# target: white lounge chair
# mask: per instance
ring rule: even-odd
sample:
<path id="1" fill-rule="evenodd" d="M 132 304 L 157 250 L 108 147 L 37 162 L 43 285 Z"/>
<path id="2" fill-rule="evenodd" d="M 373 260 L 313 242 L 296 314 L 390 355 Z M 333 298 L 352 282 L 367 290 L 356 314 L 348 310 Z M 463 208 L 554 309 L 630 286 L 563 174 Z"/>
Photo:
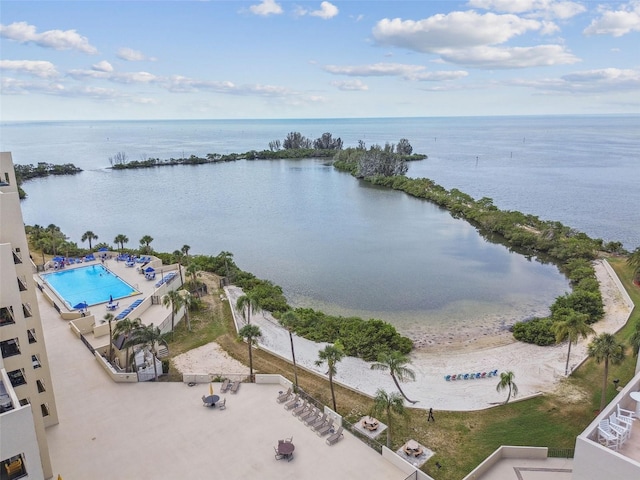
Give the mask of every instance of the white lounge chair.
<path id="1" fill-rule="evenodd" d="M 330 436 L 327 438 L 326 443 L 331 446 L 338 442 L 344 435 L 343 432 L 343 428 L 341 425 L 338 430 Z"/>

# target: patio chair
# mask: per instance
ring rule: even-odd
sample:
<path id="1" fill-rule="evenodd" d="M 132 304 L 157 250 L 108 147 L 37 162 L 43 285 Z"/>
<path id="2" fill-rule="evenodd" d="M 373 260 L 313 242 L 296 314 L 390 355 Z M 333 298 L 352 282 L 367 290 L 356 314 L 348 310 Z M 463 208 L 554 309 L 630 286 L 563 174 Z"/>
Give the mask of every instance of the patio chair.
<path id="1" fill-rule="evenodd" d="M 8 476 L 10 477 L 15 474 L 22 471 L 22 460 L 23 459 L 19 458 L 11 463 L 5 464 L 5 468 Z"/>
<path id="2" fill-rule="evenodd" d="M 285 408 L 286 410 L 290 410 L 294 408 L 296 405 L 298 401 L 299 397 L 299 395 L 295 395 L 294 399 L 290 400 L 289 402 L 285 403 Z"/>
<path id="3" fill-rule="evenodd" d="M 447 375 L 444 377 L 446 381 L 450 381 L 451 379 L 451 375 Z"/>
<path id="4" fill-rule="evenodd" d="M 275 459 L 278 460 L 285 458 L 285 455 L 279 453 L 277 447 L 274 447 L 275 455 Z"/>
<path id="5" fill-rule="evenodd" d="M 314 419 L 318 417 L 319 413 L 317 409 L 315 407 L 311 407 L 308 411 L 305 412 L 298 417 L 302 422 L 307 423 L 310 419 Z"/>
<path id="6" fill-rule="evenodd" d="M 326 443 L 331 446 L 338 442 L 344 436 L 343 432 L 343 428 L 341 425 L 338 430 L 330 436 L 327 438 Z"/>
<path id="7" fill-rule="evenodd" d="M 223 410 L 226 409 L 226 396 L 218 405 L 219 410 Z"/>
<path id="8" fill-rule="evenodd" d="M 289 388 L 287 391 L 281 394 L 277 397 L 277 401 L 278 403 L 282 403 L 288 399 L 292 392 L 292 388 Z"/>
<path id="9" fill-rule="evenodd" d="M 300 405 L 297 407 L 293 409 L 292 414 L 294 416 L 298 416 L 304 414 L 310 407 L 307 400 L 305 400 L 302 405 Z"/>
<path id="10" fill-rule="evenodd" d="M 311 426 L 312 430 L 316 431 L 326 425 L 327 421 L 327 413 L 323 414 L 321 418 L 317 419 Z"/>
<path id="11" fill-rule="evenodd" d="M 221 388 L 221 392 L 225 392 L 229 389 L 230 383 L 230 381 L 227 377 L 223 382 Z"/>
<path id="12" fill-rule="evenodd" d="M 622 417 L 627 417 L 631 419 L 633 419 L 637 418 L 636 414 L 634 411 L 621 408 L 619 404 L 617 406 L 617 412 L 619 417 L 624 416 Z"/>
<path id="13" fill-rule="evenodd" d="M 307 426 L 312 427 L 315 423 L 321 419 L 321 411 L 318 409 L 316 409 L 315 413 L 304 420 L 304 422 Z"/>
<path id="14" fill-rule="evenodd" d="M 615 450 L 618 450 L 619 446 L 617 436 L 609 431 L 606 430 L 599 426 L 598 426 L 597 430 L 598 434 L 598 442 L 602 445 Z"/>
<path id="15" fill-rule="evenodd" d="M 329 419 L 325 424 L 325 425 L 320 428 L 316 430 L 316 432 L 319 436 L 323 436 L 329 433 L 330 431 L 333 427 L 333 419 Z"/>
<path id="16" fill-rule="evenodd" d="M 237 393 L 241 383 L 240 381 L 235 381 L 231 386 L 230 390 L 233 394 Z"/>

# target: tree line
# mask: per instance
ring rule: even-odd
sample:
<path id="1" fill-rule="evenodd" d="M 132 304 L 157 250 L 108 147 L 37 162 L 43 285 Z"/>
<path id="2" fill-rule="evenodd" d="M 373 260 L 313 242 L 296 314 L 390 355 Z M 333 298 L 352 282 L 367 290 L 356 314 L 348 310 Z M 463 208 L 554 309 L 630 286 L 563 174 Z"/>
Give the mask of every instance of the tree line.
<path id="1" fill-rule="evenodd" d="M 14 167 L 19 194 L 19 198 L 22 199 L 26 198 L 26 193 L 21 187 L 24 181 L 36 178 L 46 177 L 52 175 L 73 175 L 82 172 L 80 168 L 71 163 L 61 164 L 53 164 L 44 162 L 40 162 L 36 165 L 29 164 L 27 165 L 15 164 Z"/>

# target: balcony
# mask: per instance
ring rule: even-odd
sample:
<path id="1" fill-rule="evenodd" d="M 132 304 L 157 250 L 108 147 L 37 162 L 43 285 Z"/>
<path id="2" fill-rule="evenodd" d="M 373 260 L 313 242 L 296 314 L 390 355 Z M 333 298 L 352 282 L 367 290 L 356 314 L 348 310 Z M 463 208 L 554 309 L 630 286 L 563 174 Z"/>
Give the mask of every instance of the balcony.
<path id="1" fill-rule="evenodd" d="M 2 358 L 5 358 L 21 354 L 20 350 L 18 340 L 17 338 L 12 339 L 0 342 L 0 349 Z"/>
<path id="2" fill-rule="evenodd" d="M 24 371 L 22 369 L 18 369 L 10 372 L 8 372 L 8 376 L 11 383 L 14 388 L 19 386 L 24 385 L 27 383 L 24 375 Z"/>
<path id="3" fill-rule="evenodd" d="M 22 260 L 21 255 L 19 249 L 13 251 L 14 264 L 21 264 L 22 262 Z"/>
<path id="4" fill-rule="evenodd" d="M 0 379 L 0 414 L 10 410 L 14 409 L 11 399 L 6 390 L 4 383 Z"/>
<path id="5" fill-rule="evenodd" d="M 15 321 L 12 309 L 12 307 L 1 307 L 0 310 L 0 327 L 3 326 L 8 325 L 15 324 Z"/>
<path id="6" fill-rule="evenodd" d="M 23 304 L 22 307 L 23 307 L 23 311 L 25 318 L 31 317 L 33 316 L 30 305 L 28 304 Z"/>
<path id="7" fill-rule="evenodd" d="M 18 277 L 17 279 L 18 285 L 20 291 L 26 291 L 27 289 L 27 285 L 25 280 Z"/>
<path id="8" fill-rule="evenodd" d="M 37 355 L 33 355 L 31 356 L 32 360 L 32 365 L 34 369 L 39 368 L 42 366 Z"/>

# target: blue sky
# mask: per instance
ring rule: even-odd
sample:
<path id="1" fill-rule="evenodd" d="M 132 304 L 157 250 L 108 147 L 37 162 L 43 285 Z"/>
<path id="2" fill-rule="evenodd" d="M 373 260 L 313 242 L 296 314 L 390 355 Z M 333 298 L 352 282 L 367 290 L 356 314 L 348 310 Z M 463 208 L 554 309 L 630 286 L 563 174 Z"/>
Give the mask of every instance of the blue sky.
<path id="1" fill-rule="evenodd" d="M 2 121 L 89 119 L 310 118 L 640 113 L 640 1 L 492 0 L 444 1 L 182 1 L 2 1 L 0 23 L 0 96 Z"/>

